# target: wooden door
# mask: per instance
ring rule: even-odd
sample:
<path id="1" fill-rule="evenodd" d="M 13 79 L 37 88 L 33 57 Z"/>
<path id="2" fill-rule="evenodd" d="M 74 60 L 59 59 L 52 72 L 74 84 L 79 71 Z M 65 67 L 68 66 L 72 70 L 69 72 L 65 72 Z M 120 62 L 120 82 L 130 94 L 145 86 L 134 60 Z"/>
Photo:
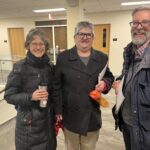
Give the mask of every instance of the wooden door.
<path id="1" fill-rule="evenodd" d="M 110 41 L 110 24 L 97 24 L 99 25 L 94 25 L 94 32 L 95 36 L 94 40 L 93 45 L 94 48 L 103 52 L 107 54 L 108 55 L 109 55 Z"/>
<path id="2" fill-rule="evenodd" d="M 56 46 L 57 45 L 58 45 L 60 50 L 65 49 L 67 49 L 67 27 L 65 26 L 58 26 L 54 28 L 55 38 L 55 48 Z"/>
<path id="3" fill-rule="evenodd" d="M 10 46 L 12 58 L 15 62 L 16 61 L 25 57 L 26 51 L 24 47 L 24 29 L 22 28 L 8 28 L 8 33 Z"/>

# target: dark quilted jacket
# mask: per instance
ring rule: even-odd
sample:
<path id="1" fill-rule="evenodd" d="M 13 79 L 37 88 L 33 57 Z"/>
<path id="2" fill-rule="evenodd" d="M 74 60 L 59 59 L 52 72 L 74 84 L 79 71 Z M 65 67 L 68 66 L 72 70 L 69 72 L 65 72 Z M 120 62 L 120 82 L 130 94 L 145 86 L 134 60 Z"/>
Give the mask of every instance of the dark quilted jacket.
<path id="1" fill-rule="evenodd" d="M 22 60 L 17 63 L 14 66 L 13 70 L 8 77 L 7 85 L 6 86 L 5 93 L 4 97 L 7 102 L 16 106 L 17 109 L 16 126 L 15 136 L 16 150 L 56 150 L 56 142 L 54 129 L 53 124 L 53 109 L 52 100 L 50 99 L 51 95 L 52 77 L 52 67 L 48 64 L 44 67 L 40 68 L 36 67 L 34 67 L 30 64 L 26 63 L 26 60 Z M 49 94 L 48 107 L 46 108 L 40 108 L 39 105 L 39 101 L 31 101 L 31 96 L 32 92 L 36 90 L 41 82 L 47 82 L 49 87 Z"/>

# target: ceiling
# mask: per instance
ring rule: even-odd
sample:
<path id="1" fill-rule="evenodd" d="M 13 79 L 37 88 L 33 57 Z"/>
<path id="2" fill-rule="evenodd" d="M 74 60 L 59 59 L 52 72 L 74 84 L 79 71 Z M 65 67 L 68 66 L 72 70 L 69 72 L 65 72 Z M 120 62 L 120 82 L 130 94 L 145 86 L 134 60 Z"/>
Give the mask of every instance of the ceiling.
<path id="1" fill-rule="evenodd" d="M 0 0 L 0 19 L 5 18 L 27 17 L 43 16 L 47 16 L 49 14 L 47 13 L 33 13 L 32 10 L 35 9 L 41 9 L 58 8 L 62 7 L 67 8 L 68 5 L 72 7 L 78 5 L 78 0 Z M 122 6 L 120 4 L 121 2 L 134 1 L 141 1 L 139 0 L 83 0 L 83 7 L 86 13 L 103 12 L 110 11 L 127 10 L 132 9 L 136 6 L 126 6 L 128 7 Z M 50 13 L 53 15 L 64 15 L 67 13 L 65 12 L 59 12 L 55 13 Z"/>

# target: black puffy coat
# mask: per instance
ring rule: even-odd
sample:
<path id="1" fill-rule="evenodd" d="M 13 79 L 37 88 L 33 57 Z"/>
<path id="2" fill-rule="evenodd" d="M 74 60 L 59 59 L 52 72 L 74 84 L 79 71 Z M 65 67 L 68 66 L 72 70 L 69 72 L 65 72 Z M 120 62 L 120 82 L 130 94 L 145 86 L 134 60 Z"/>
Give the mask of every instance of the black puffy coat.
<path id="1" fill-rule="evenodd" d="M 17 110 L 16 125 L 15 136 L 16 150 L 56 150 L 56 140 L 53 123 L 53 109 L 52 100 L 50 99 L 51 95 L 52 79 L 53 75 L 52 74 L 52 69 L 51 65 L 48 64 L 43 67 L 36 67 L 32 65 L 32 60 L 31 63 L 27 63 L 26 59 L 20 61 L 15 64 L 13 70 L 8 77 L 8 81 L 7 81 L 5 93 L 4 97 L 7 102 L 16 106 Z M 31 96 L 34 91 L 38 88 L 38 86 L 41 82 L 45 82 L 48 83 L 49 91 L 48 107 L 46 108 L 40 108 L 39 105 L 39 101 L 31 101 Z"/>

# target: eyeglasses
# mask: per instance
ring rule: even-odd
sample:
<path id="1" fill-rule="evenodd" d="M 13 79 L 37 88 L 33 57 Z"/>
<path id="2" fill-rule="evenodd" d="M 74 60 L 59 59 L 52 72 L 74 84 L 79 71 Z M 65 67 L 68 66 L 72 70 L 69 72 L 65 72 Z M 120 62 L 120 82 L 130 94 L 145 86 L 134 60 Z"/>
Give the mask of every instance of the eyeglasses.
<path id="1" fill-rule="evenodd" d="M 46 45 L 43 43 L 31 43 L 32 46 L 37 47 L 37 46 L 42 47 Z"/>
<path id="2" fill-rule="evenodd" d="M 145 20 L 141 22 L 135 21 L 129 23 L 131 27 L 134 27 L 135 28 L 139 26 L 139 24 L 143 27 L 149 27 L 150 25 L 150 20 Z"/>
<path id="3" fill-rule="evenodd" d="M 84 33 L 81 32 L 77 33 L 77 34 L 80 39 L 81 39 L 85 37 L 89 39 L 93 38 L 94 34 L 92 33 Z"/>
<path id="4" fill-rule="evenodd" d="M 34 47 L 38 47 L 36 46 L 43 47 L 46 45 L 43 43 L 32 43 L 31 41 L 31 45 Z"/>

